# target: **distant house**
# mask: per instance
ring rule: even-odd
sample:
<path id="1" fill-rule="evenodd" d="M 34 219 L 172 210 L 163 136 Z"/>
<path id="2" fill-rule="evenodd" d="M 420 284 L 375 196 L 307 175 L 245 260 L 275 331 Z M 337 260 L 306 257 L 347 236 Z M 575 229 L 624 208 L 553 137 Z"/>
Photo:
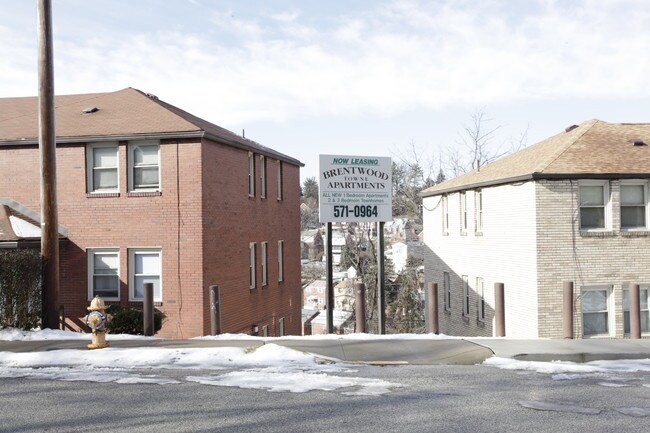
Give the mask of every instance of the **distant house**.
<path id="1" fill-rule="evenodd" d="M 629 330 L 628 287 L 630 283 L 641 283 L 642 331 L 648 336 L 648 298 L 650 290 L 650 211 L 650 124 L 612 124 L 597 120 L 591 120 L 483 167 L 424 191 L 424 239 L 426 246 L 426 280 L 439 283 L 440 332 L 453 335 L 493 336 L 494 282 L 505 283 L 505 336 L 521 338 L 562 337 L 562 299 L 563 281 L 574 281 L 574 335 L 581 337 L 624 337 Z"/>
<path id="2" fill-rule="evenodd" d="M 129 88 L 117 92 L 56 96 L 57 169 L 59 222 L 67 229 L 67 244 L 61 248 L 61 301 L 66 310 L 65 326 L 70 329 L 84 329 L 81 319 L 91 298 L 100 294 L 108 304 L 141 307 L 144 282 L 154 283 L 156 307 L 167 315 L 160 334 L 165 337 L 189 337 L 208 334 L 210 330 L 209 286 L 220 286 L 221 327 L 224 332 L 265 333 L 269 335 L 301 334 L 301 323 L 299 161 L 230 132 L 141 91 Z M 39 208 L 39 167 L 37 98 L 0 98 L 0 203 L 12 203 L 35 214 Z M 5 211 L 17 215 L 16 207 L 5 206 Z M 20 239 L 4 239 L 5 246 Z M 36 217 L 27 215 L 35 224 Z"/>

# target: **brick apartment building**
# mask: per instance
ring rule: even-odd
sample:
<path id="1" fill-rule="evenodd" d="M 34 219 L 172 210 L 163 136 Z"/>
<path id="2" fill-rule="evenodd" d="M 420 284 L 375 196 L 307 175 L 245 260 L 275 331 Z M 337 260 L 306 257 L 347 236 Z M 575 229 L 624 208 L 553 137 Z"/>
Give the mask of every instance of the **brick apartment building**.
<path id="1" fill-rule="evenodd" d="M 61 302 L 65 308 L 65 326 L 70 329 L 83 329 L 82 318 L 91 298 L 98 293 L 109 303 L 141 307 L 144 282 L 153 282 L 156 306 L 167 315 L 159 336 L 178 338 L 206 335 L 210 332 L 209 285 L 220 285 L 221 331 L 275 335 L 300 335 L 301 323 L 299 161 L 230 132 L 138 90 L 129 88 L 117 92 L 56 96 L 57 169 L 59 222 L 67 236 L 60 253 Z M 0 98 L 0 204 L 6 213 L 38 225 L 40 171 L 39 167 L 37 98 Z"/>
<path id="2" fill-rule="evenodd" d="M 629 285 L 636 282 L 641 288 L 641 327 L 644 337 L 649 337 L 650 245 L 650 124 L 612 124 L 597 120 L 591 120 L 506 157 L 473 171 L 430 188 L 423 193 L 426 281 L 439 283 L 440 332 L 451 335 L 494 336 L 494 283 L 504 283 L 506 336 L 516 338 L 562 338 L 563 282 L 574 282 L 574 337 L 625 337 L 629 332 Z"/>

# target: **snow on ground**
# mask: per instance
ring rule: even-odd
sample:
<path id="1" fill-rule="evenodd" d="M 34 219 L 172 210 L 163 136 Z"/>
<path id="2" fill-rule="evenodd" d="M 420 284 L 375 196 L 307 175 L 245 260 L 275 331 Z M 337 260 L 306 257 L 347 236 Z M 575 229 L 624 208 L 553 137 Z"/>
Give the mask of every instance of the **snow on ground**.
<path id="1" fill-rule="evenodd" d="M 263 389 L 274 392 L 305 392 L 313 390 L 336 391 L 344 395 L 368 395 L 372 396 L 384 394 L 402 385 L 382 380 L 351 376 L 359 370 L 348 365 L 324 363 L 314 356 L 288 348 L 269 343 L 256 349 L 228 347 L 214 348 L 162 348 L 146 347 L 125 349 L 108 347 L 100 350 L 83 350 L 65 349 L 43 352 L 0 352 L 0 378 L 21 378 L 72 381 L 111 382 L 121 384 L 143 383 L 169 385 L 184 383 L 176 375 L 164 373 L 171 370 L 189 370 L 212 371 L 206 376 L 187 375 L 183 380 L 207 385 L 228 386 Z M 46 331 L 28 332 L 12 330 L 0 330 L 0 340 L 35 340 L 90 339 L 89 334 L 64 333 L 60 331 Z M 111 336 L 118 339 L 124 336 Z"/>
<path id="2" fill-rule="evenodd" d="M 27 331 L 14 328 L 4 328 L 0 330 L 0 341 L 34 341 L 57 340 L 91 340 L 91 333 L 85 333 L 48 329 Z M 146 337 L 137 335 L 119 334 L 107 334 L 106 338 L 108 341 L 146 339 L 156 338 L 158 337 Z"/>

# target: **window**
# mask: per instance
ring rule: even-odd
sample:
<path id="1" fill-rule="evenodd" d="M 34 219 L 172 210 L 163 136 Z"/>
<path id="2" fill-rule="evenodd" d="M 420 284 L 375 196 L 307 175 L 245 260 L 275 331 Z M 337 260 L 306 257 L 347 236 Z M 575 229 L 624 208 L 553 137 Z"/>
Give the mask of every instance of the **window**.
<path id="1" fill-rule="evenodd" d="M 262 330 L 262 336 L 264 337 L 268 337 L 269 333 L 268 335 L 268 325 L 263 325 Z"/>
<path id="2" fill-rule="evenodd" d="M 284 280 L 283 265 L 283 259 L 284 241 L 280 240 L 279 242 L 278 240 L 278 281 L 281 282 Z"/>
<path id="3" fill-rule="evenodd" d="M 119 300 L 119 289 L 120 285 L 119 276 L 119 249 L 89 249 L 87 253 L 88 263 L 88 293 L 89 299 L 99 296 L 106 300 Z"/>
<path id="4" fill-rule="evenodd" d="M 267 242 L 263 242 L 261 243 L 262 251 L 261 250 L 262 258 L 262 286 L 266 286 L 267 284 L 267 248 L 268 244 Z"/>
<path id="5" fill-rule="evenodd" d="M 444 300 L 445 310 L 450 311 L 451 309 L 451 293 L 450 276 L 448 272 L 444 272 L 443 275 Z"/>
<path id="6" fill-rule="evenodd" d="M 278 336 L 282 337 L 285 333 L 284 328 L 284 319 L 283 317 L 278 319 L 278 332 L 279 330 Z"/>
<path id="7" fill-rule="evenodd" d="M 255 195 L 255 161 L 254 154 L 250 151 L 248 155 L 249 157 L 249 182 L 248 193 L 249 197 L 254 197 Z"/>
<path id="8" fill-rule="evenodd" d="M 610 335 L 610 318 L 609 309 L 610 299 L 609 301 L 610 288 L 605 286 L 597 286 L 595 287 L 588 287 L 582 288 L 582 309 L 583 331 L 583 336 L 604 335 Z"/>
<path id="9" fill-rule="evenodd" d="M 260 194 L 261 198 L 266 198 L 267 194 L 266 177 L 266 159 L 264 155 L 260 155 L 260 169 L 261 187 Z"/>
<path id="10" fill-rule="evenodd" d="M 470 289 L 468 280 L 468 276 L 464 275 L 462 276 L 463 284 L 463 300 L 464 298 L 463 307 L 463 313 L 464 317 L 469 315 L 470 305 Z"/>
<path id="11" fill-rule="evenodd" d="M 475 195 L 475 213 L 476 211 L 475 220 L 475 232 L 482 232 L 483 228 L 483 209 L 482 190 L 476 190 Z"/>
<path id="12" fill-rule="evenodd" d="M 647 188 L 645 184 L 622 184 L 620 189 L 621 215 L 621 229 L 643 229 L 647 227 L 646 211 L 647 203 Z"/>
<path id="13" fill-rule="evenodd" d="M 483 278 L 478 277 L 476 280 L 476 288 L 478 296 L 478 301 L 477 305 L 478 309 L 478 318 L 481 322 L 485 320 L 485 308 L 484 287 L 484 283 Z"/>
<path id="14" fill-rule="evenodd" d="M 116 142 L 110 143 L 89 145 L 86 150 L 87 164 L 87 189 L 89 193 L 95 192 L 99 193 L 106 192 L 118 192 L 118 146 Z"/>
<path id="15" fill-rule="evenodd" d="M 129 273 L 130 301 L 140 301 L 144 299 L 144 283 L 153 283 L 154 302 L 162 302 L 161 262 L 161 250 L 152 248 L 142 248 L 140 249 L 129 249 Z"/>
<path id="16" fill-rule="evenodd" d="M 249 245 L 250 264 L 249 267 L 249 283 L 250 289 L 254 289 L 256 286 L 256 248 L 256 243 L 252 242 Z"/>
<path id="17" fill-rule="evenodd" d="M 448 233 L 449 225 L 448 204 L 448 196 L 443 194 L 442 199 L 442 223 L 443 235 L 447 235 Z"/>
<path id="18" fill-rule="evenodd" d="M 461 191 L 460 196 L 460 201 L 461 223 L 461 232 L 465 232 L 467 229 L 468 224 L 467 217 L 467 212 L 466 193 Z"/>
<path id="19" fill-rule="evenodd" d="M 158 142 L 134 142 L 129 144 L 129 191 L 136 191 L 160 190 L 160 147 Z"/>
<path id="20" fill-rule="evenodd" d="M 609 200 L 609 190 L 607 182 L 582 182 L 579 187 L 580 221 L 580 230 L 605 230 L 608 226 L 608 221 L 607 208 Z"/>
<path id="21" fill-rule="evenodd" d="M 277 163 L 277 200 L 279 201 L 283 199 L 283 165 L 282 161 L 278 160 Z"/>
<path id="22" fill-rule="evenodd" d="M 650 318 L 649 301 L 650 290 L 646 287 L 640 287 L 640 306 L 641 332 L 648 332 L 649 318 Z M 630 303 L 629 290 L 625 289 L 623 293 L 624 327 L 624 331 L 627 335 L 630 333 Z"/>

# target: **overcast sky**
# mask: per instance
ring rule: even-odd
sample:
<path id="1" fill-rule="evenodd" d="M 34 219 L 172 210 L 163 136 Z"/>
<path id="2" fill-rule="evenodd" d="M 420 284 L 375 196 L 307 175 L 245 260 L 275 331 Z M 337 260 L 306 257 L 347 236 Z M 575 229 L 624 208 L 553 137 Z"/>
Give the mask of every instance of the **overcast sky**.
<path id="1" fill-rule="evenodd" d="M 319 153 L 393 156 L 412 142 L 429 154 L 437 155 L 458 142 L 458 135 L 477 108 L 485 111 L 491 127 L 501 126 L 493 144 L 506 146 L 528 129 L 528 145 L 561 131 L 567 126 L 595 118 L 612 122 L 647 122 L 650 105 L 650 3 L 646 0 L 522 0 L 440 1 L 394 0 L 137 0 L 54 0 L 55 93 L 64 94 L 113 91 L 128 87 L 140 89 L 239 134 L 301 160 L 306 164 L 301 177 L 316 176 Z M 0 97 L 36 95 L 36 1 L 0 0 Z"/>

